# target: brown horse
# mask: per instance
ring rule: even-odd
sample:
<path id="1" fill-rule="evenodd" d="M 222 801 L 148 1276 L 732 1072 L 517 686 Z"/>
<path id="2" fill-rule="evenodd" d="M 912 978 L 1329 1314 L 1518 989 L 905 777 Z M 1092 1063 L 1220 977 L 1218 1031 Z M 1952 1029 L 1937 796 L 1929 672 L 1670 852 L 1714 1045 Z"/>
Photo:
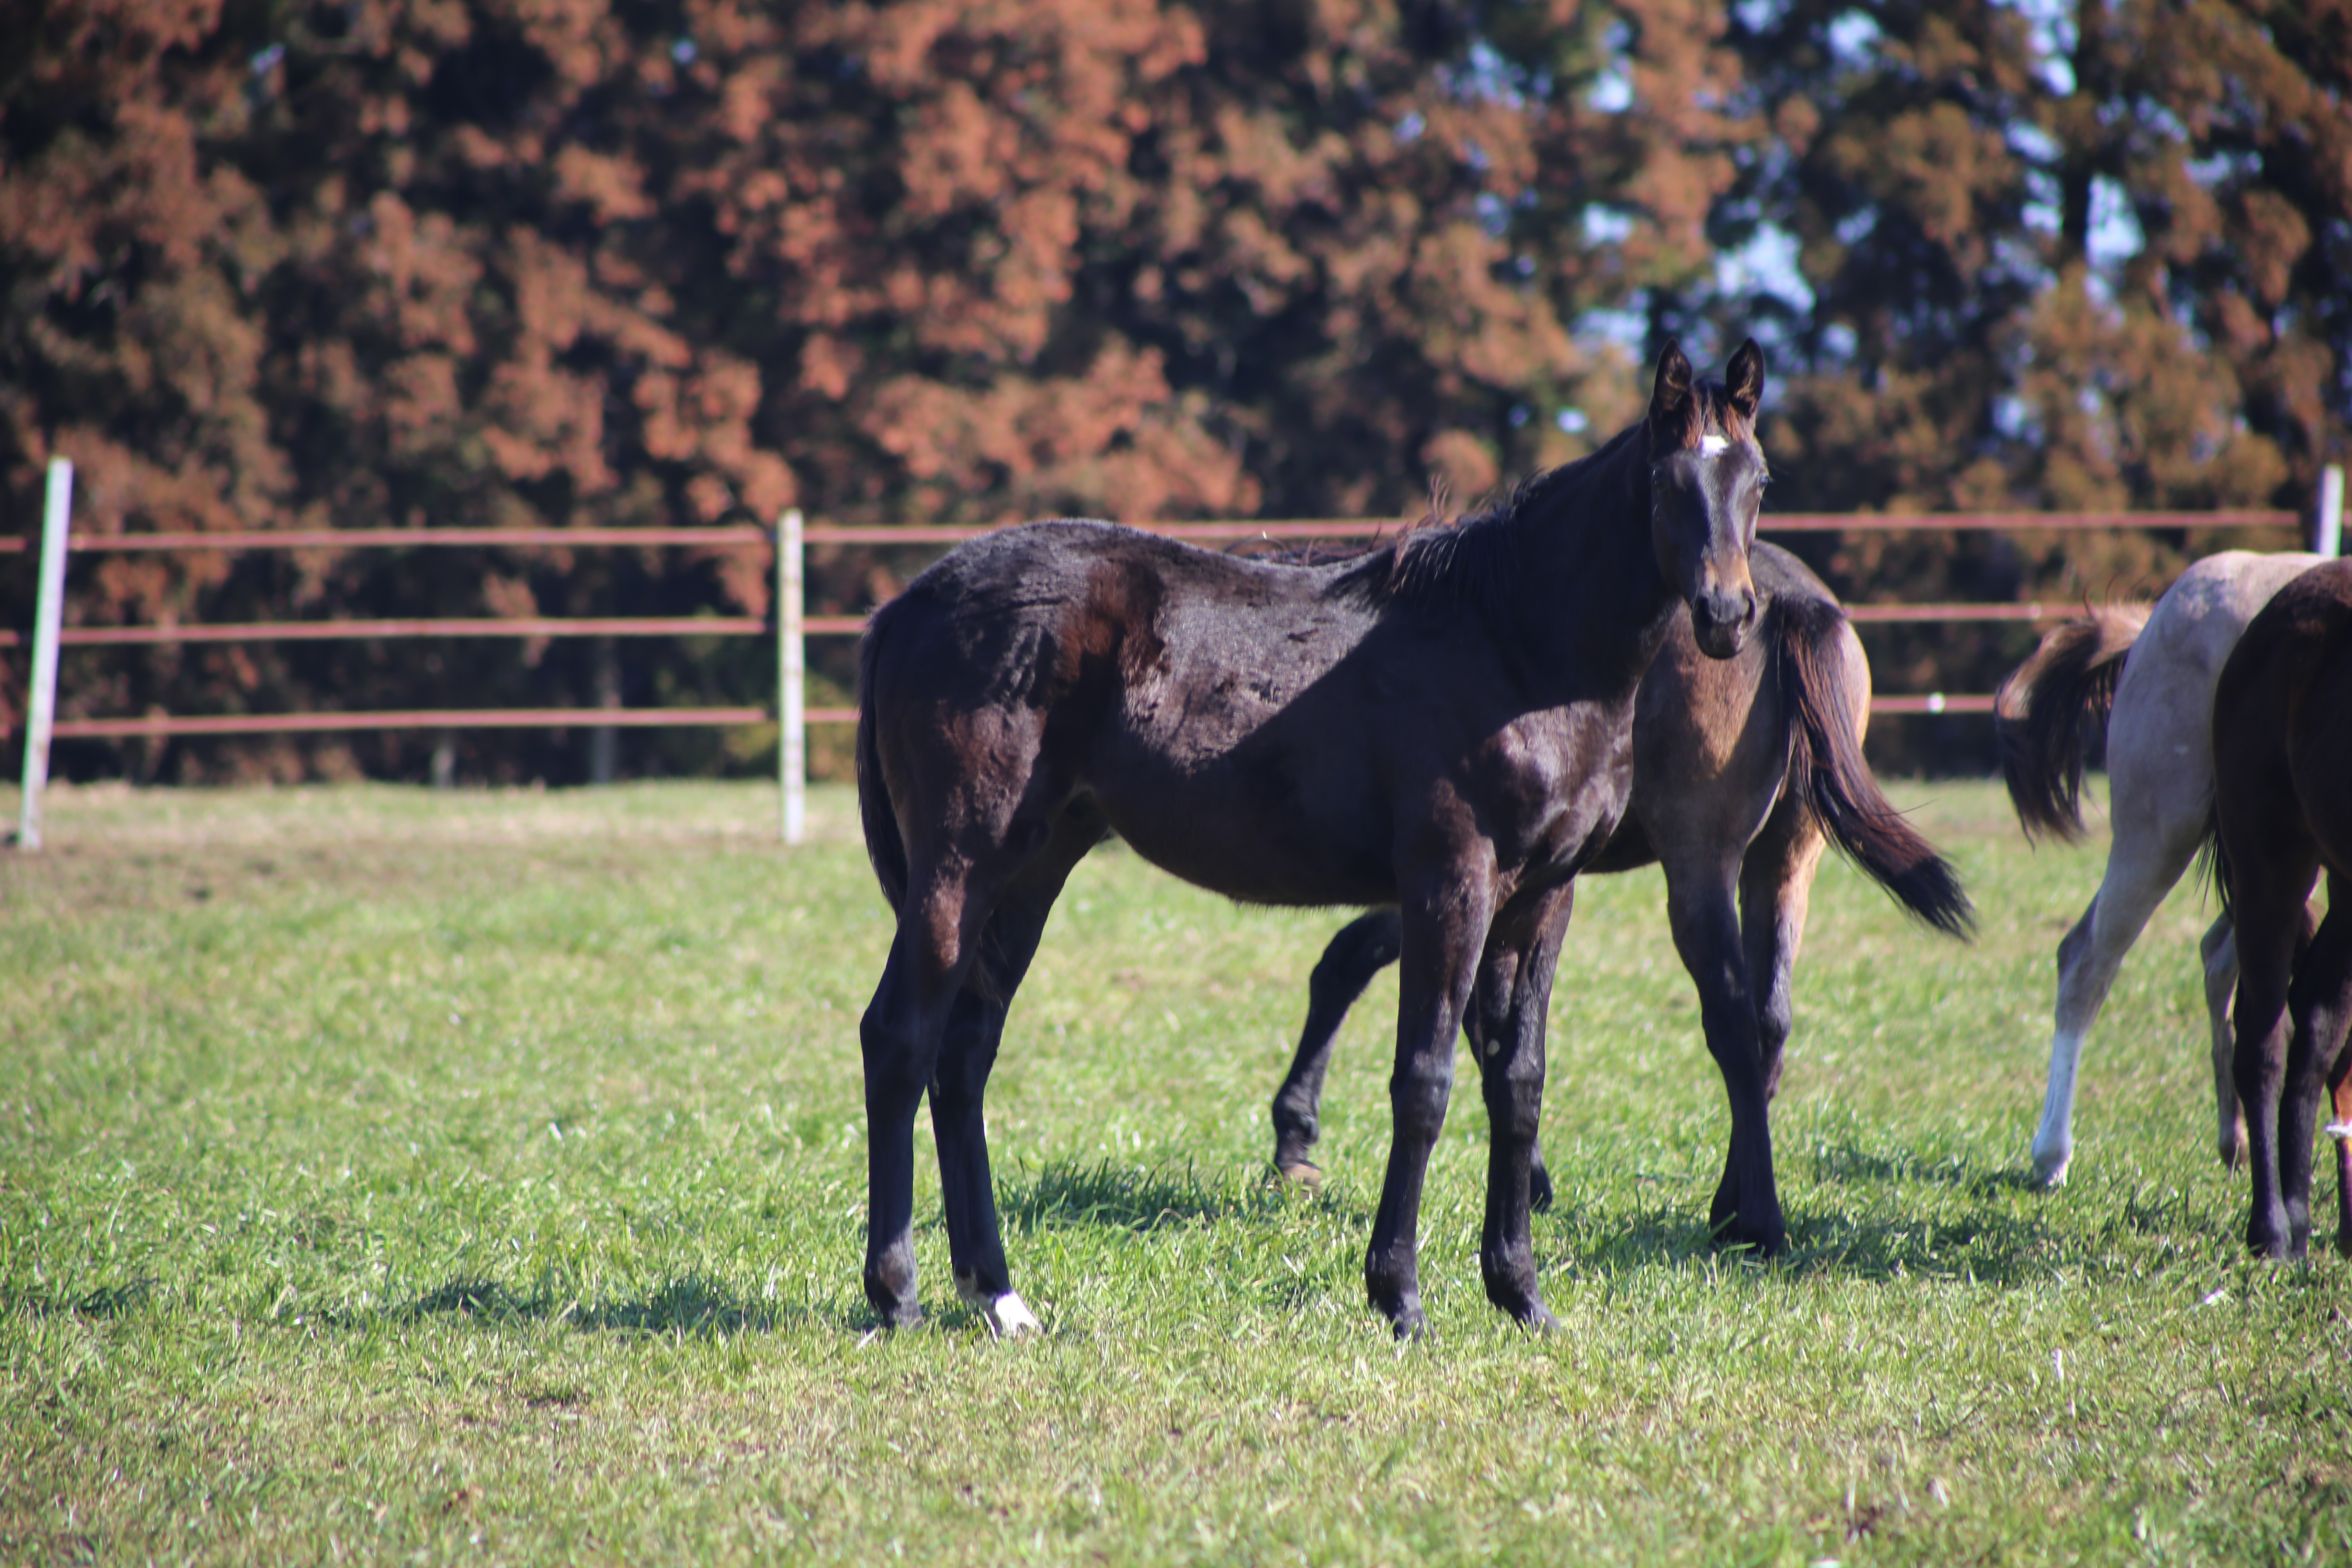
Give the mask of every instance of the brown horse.
<path id="1" fill-rule="evenodd" d="M 1967 932 L 1971 910 L 1953 871 L 1885 800 L 1860 752 L 1872 690 L 1866 658 L 1834 595 L 1791 553 L 1762 542 L 1750 554 L 1751 574 L 1765 605 L 1757 635 L 1730 660 L 1706 659 L 1682 616 L 1643 679 L 1635 710 L 1630 813 L 1590 872 L 1622 871 L 1658 862 L 1665 872 L 1670 931 L 1699 995 L 1709 1052 L 1721 1063 L 1760 1055 L 1766 1100 L 1776 1091 L 1792 1018 L 1791 981 L 1816 868 L 1832 841 L 1916 918 L 1954 936 Z M 1319 1096 L 1341 1021 L 1373 974 L 1397 956 L 1399 919 L 1395 909 L 1374 909 L 1335 935 L 1310 977 L 1308 1014 L 1295 1059 L 1273 1103 L 1276 1167 L 1289 1179 L 1315 1182 Z M 1711 1206 L 1710 1222 L 1719 1226 L 1733 1214 L 1738 1195 L 1728 1166 Z M 1549 1207 L 1552 1192 L 1538 1144 L 1530 1171 L 1532 1207 Z M 1488 1021 L 1473 1010 L 1473 1048 Z M 1570 909 L 1565 898 L 1555 913 L 1564 930 Z"/>
<path id="2" fill-rule="evenodd" d="M 2252 1193 L 2246 1240 L 2258 1255 L 2297 1258 L 2307 1252 L 2312 1151 L 2323 1084 L 2333 1087 L 2341 1115 L 2352 1053 L 2344 1049 L 2352 1013 L 2352 559 L 2313 567 L 2280 590 L 2248 626 L 2221 671 L 2213 706 L 2215 861 L 2227 912 L 2235 921 L 2239 976 L 2233 1006 L 2235 1088 L 2245 1114 Z M 2338 1123 L 2339 1249 L 2352 1255 L 2352 1153 Z M 2328 880 L 2329 910 L 2313 932 L 2307 900 L 2323 870 Z"/>
<path id="3" fill-rule="evenodd" d="M 1366 1262 L 1367 1294 L 1402 1335 L 1423 1331 L 1416 1237 L 1423 1177 L 1450 1097 L 1454 1041 L 1473 995 L 1510 995 L 1527 973 L 1570 882 L 1606 845 L 1626 809 L 1634 694 L 1680 604 L 1710 658 L 1738 653 L 1759 614 L 1747 564 L 1766 468 L 1752 429 L 1763 389 L 1762 356 L 1751 342 L 1732 356 L 1723 383 L 1698 383 L 1678 348 L 1660 356 L 1647 416 L 1587 458 L 1529 481 L 1508 503 L 1448 530 L 1417 531 L 1352 561 L 1299 568 L 1218 555 L 1108 524 L 1061 521 L 1013 528 L 967 543 L 929 569 L 874 617 L 862 649 L 856 774 L 868 852 L 898 921 L 885 971 L 860 1026 L 870 1140 L 866 1293 L 886 1324 L 919 1319 L 912 1233 L 913 1117 L 929 1091 L 956 1286 L 998 1334 L 1038 1327 L 1009 1280 L 991 1187 L 982 1101 L 1008 1009 L 1068 871 L 1111 831 L 1161 868 L 1236 899 L 1276 904 L 1399 904 L 1402 951 L 1391 1152 Z M 1528 1237 L 1528 1175 L 1543 1081 L 1542 1021 L 1511 1006 L 1480 1066 L 1492 1132 L 1480 1264 L 1489 1299 L 1521 1322 L 1549 1327 Z M 1778 1220 L 1761 1117 L 1735 1121 L 1742 1221 Z M 1762 1107 L 1760 1059 L 1749 1058 L 1737 1102 Z"/>

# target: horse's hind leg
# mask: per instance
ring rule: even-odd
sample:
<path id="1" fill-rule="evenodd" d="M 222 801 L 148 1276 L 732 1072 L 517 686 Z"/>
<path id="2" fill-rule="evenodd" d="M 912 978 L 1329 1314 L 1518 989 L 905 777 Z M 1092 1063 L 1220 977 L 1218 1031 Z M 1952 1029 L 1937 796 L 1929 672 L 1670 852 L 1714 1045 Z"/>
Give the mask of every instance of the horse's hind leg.
<path id="1" fill-rule="evenodd" d="M 2302 1241 L 2307 1243 L 2313 1143 L 2323 1091 L 2330 1090 L 2338 1105 L 2346 1099 L 2344 1076 L 2347 1026 L 2352 1023 L 2352 879 L 2331 879 L 2331 910 L 2297 959 L 2288 997 L 2292 1033 L 2283 1089 L 2279 1131 L 2282 1188 L 2290 1216 L 2303 1216 Z M 2339 1152 L 2339 1249 L 2347 1240 L 2341 1179 L 2345 1162 Z"/>
<path id="2" fill-rule="evenodd" d="M 2233 842 L 2229 846 L 2240 974 L 2233 1005 L 2235 1087 L 2246 1115 L 2252 1193 L 2246 1243 L 2257 1254 L 2276 1258 L 2296 1256 L 2308 1240 L 2308 1208 L 2292 1213 L 2287 1180 L 2294 1157 L 2284 1146 L 2297 1119 L 2293 1105 L 2282 1105 L 2289 1084 L 2289 1008 L 2292 967 L 2313 867 L 2304 859 L 2300 881 L 2293 875 L 2301 858 L 2275 844 Z M 2306 1197 L 2310 1119 L 2302 1121 Z M 2282 863 L 2263 864 L 2264 854 Z"/>
<path id="3" fill-rule="evenodd" d="M 979 954 L 951 1009 L 929 1092 L 951 1268 L 959 1295 L 1000 1338 L 1041 1331 L 1041 1325 L 1011 1285 L 995 1205 L 983 1114 L 986 1084 L 998 1053 L 1009 1007 L 1033 958 L 1050 910 L 1070 869 L 1099 838 L 1100 823 L 1090 816 L 1072 815 L 1060 822 L 1045 848 L 1004 891 L 982 933 Z"/>
<path id="4" fill-rule="evenodd" d="M 2352 1257 L 2352 1039 L 2339 1040 L 2329 1086 L 2334 1118 L 2326 1130 L 2333 1145 L 2337 1173 L 2338 1212 L 2337 1249 L 2344 1256 Z"/>
<path id="5" fill-rule="evenodd" d="M 1393 907 L 1372 910 L 1342 928 L 1331 940 L 1310 975 L 1308 1009 L 1297 1053 L 1271 1106 L 1276 1137 L 1275 1165 L 1285 1178 L 1311 1185 L 1319 1183 L 1321 1173 L 1310 1153 L 1319 1136 L 1319 1100 L 1338 1032 L 1348 1013 L 1379 970 L 1396 960 L 1400 950 L 1401 920 Z"/>
<path id="6" fill-rule="evenodd" d="M 2232 1068 L 2233 1043 L 2229 1007 L 2238 977 L 2237 952 L 2231 917 L 2225 911 L 2216 919 L 2200 941 L 2200 952 L 2203 967 L 2211 1046 L 2211 1060 L 2215 1089 L 2217 1152 L 2226 1169 L 2236 1170 L 2243 1157 L 2246 1133 L 2235 1089 Z"/>
<path id="7" fill-rule="evenodd" d="M 2113 844 L 2101 888 L 2080 920 L 2061 942 L 2057 953 L 2059 979 L 2055 1023 L 2042 1117 L 2031 1146 L 2035 1178 L 2050 1185 L 2063 1184 L 2073 1148 L 2072 1121 L 2081 1052 L 2123 960 L 2157 908 L 2185 870 L 2201 837 L 2201 821 L 2165 833 L 2136 830 L 2118 809 Z"/>
<path id="8" fill-rule="evenodd" d="M 884 973 L 860 1026 L 868 1133 L 869 1177 L 868 1233 L 863 1281 L 868 1300 L 887 1327 L 912 1326 L 921 1318 L 912 1237 L 913 1125 L 918 1105 L 933 1075 L 950 1016 L 976 956 L 977 939 L 989 911 L 967 874 L 944 875 L 929 868 L 909 883 Z"/>

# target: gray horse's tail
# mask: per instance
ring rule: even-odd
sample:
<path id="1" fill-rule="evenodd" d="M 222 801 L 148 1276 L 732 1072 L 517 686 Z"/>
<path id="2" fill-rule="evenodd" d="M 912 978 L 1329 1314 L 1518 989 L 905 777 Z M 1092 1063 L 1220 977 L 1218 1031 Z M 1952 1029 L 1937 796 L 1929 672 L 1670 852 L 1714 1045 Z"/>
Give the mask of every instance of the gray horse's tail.
<path id="1" fill-rule="evenodd" d="M 1775 659 L 1784 703 L 1797 720 L 1791 731 L 1792 773 L 1801 774 L 1808 805 L 1834 845 L 1916 918 L 1938 931 L 1965 940 L 1974 929 L 1974 911 L 1953 867 L 1914 830 L 1880 789 L 1864 756 L 1853 715 L 1867 707 L 1868 691 L 1856 689 L 1843 649 L 1849 633 L 1844 614 L 1833 602 L 1793 595 L 1776 599 Z"/>
<path id="2" fill-rule="evenodd" d="M 881 644 L 891 622 L 890 606 L 887 605 L 873 616 L 860 647 L 858 715 L 856 732 L 855 766 L 861 820 L 868 855 L 885 897 L 894 911 L 900 908 L 907 889 L 908 867 L 906 847 L 898 824 L 880 763 L 875 709 L 876 672 Z"/>
<path id="3" fill-rule="evenodd" d="M 2080 801 L 2087 754 L 2094 732 L 2104 733 L 2126 656 L 2151 613 L 2147 605 L 2088 607 L 2084 615 L 2066 620 L 2044 637 L 2034 653 L 2001 683 L 1995 699 L 1995 730 L 2001 770 L 2016 814 L 2030 842 L 2043 834 L 2073 842 L 2084 833 Z"/>

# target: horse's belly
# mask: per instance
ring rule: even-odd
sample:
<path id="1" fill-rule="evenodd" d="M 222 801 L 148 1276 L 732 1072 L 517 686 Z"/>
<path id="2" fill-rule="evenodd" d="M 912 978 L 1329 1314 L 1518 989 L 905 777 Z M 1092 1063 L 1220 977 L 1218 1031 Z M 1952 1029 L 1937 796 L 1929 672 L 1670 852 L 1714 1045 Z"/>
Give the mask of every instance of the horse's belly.
<path id="1" fill-rule="evenodd" d="M 1392 900 L 1396 894 L 1386 826 L 1365 821 L 1363 812 L 1339 802 L 1321 814 L 1273 807 L 1237 790 L 1188 788 L 1178 795 L 1137 788 L 1096 787 L 1095 796 L 1115 830 L 1143 859 L 1187 881 L 1241 901 L 1281 905 L 1364 905 Z"/>

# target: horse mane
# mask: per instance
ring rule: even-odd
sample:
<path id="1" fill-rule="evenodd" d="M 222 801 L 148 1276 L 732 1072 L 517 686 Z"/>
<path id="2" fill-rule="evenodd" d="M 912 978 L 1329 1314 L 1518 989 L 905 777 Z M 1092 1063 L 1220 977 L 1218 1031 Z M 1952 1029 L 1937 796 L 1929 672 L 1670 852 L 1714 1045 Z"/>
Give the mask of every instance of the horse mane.
<path id="1" fill-rule="evenodd" d="M 1444 610 L 1469 605 L 1485 607 L 1505 602 L 1517 584 L 1519 525 L 1570 500 L 1590 487 L 1617 477 L 1650 421 L 1646 415 L 1581 458 L 1528 476 L 1499 504 L 1449 522 L 1440 519 L 1435 505 L 1402 534 L 1367 548 L 1334 586 L 1334 592 L 1370 607 L 1406 605 Z M 1710 433 L 1744 445 L 1754 443 L 1753 424 L 1738 413 L 1720 381 L 1696 381 L 1685 404 L 1680 445 L 1697 448 Z"/>
<path id="2" fill-rule="evenodd" d="M 1502 502 L 1449 521 L 1440 518 L 1434 506 L 1403 533 L 1361 550 L 1334 585 L 1333 592 L 1372 608 L 1394 605 L 1443 609 L 1468 604 L 1483 606 L 1504 600 L 1517 584 L 1518 524 L 1621 468 L 1643 427 L 1639 420 L 1588 456 L 1523 479 Z"/>

